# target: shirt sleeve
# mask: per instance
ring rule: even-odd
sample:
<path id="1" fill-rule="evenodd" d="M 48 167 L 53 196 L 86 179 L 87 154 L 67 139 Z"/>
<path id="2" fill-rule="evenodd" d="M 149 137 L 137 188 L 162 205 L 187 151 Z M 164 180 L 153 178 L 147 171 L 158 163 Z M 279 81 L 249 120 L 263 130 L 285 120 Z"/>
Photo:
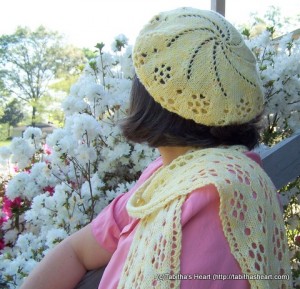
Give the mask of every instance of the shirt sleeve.
<path id="1" fill-rule="evenodd" d="M 92 231 L 94 236 L 98 242 L 103 248 L 112 253 L 116 250 L 120 234 L 125 225 L 129 222 L 129 216 L 126 210 L 126 205 L 128 198 L 128 193 L 124 193 L 126 194 L 121 195 L 115 199 L 104 209 L 101 212 L 92 222 Z"/>
<path id="2" fill-rule="evenodd" d="M 101 247 L 112 253 L 116 250 L 121 233 L 125 226 L 129 224 L 133 219 L 128 215 L 126 207 L 127 202 L 130 197 L 136 190 L 142 184 L 162 165 L 162 161 L 160 157 L 158 159 L 151 163 L 144 171 L 135 185 L 130 191 L 119 196 L 115 199 L 104 209 L 100 213 L 91 223 L 92 227 L 92 231 L 95 238 Z"/>

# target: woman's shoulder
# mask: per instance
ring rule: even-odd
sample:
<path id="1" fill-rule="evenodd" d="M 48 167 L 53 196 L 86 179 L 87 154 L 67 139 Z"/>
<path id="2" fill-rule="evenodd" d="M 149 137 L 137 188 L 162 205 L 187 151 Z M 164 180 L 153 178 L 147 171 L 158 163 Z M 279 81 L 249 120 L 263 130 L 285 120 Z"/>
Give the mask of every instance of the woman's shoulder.
<path id="1" fill-rule="evenodd" d="M 139 185 L 140 185 L 146 181 L 149 177 L 163 165 L 162 157 L 158 157 L 158 158 L 151 162 L 144 170 L 138 180 L 136 184 Z"/>
<path id="2" fill-rule="evenodd" d="M 206 211 L 209 206 L 214 207 L 218 207 L 220 202 L 220 198 L 219 193 L 215 185 L 211 184 L 196 189 L 189 193 L 183 206 L 182 211 L 182 224 L 186 223 L 190 219 L 200 213 L 202 218 L 201 211 Z M 260 156 L 256 153 L 252 151 L 247 151 L 243 153 L 247 156 L 247 157 L 261 166 L 262 162 Z"/>
<path id="3" fill-rule="evenodd" d="M 109 207 L 110 209 L 114 209 L 116 215 L 117 214 L 123 213 L 127 214 L 126 205 L 128 201 L 128 200 L 135 191 L 159 168 L 162 166 L 162 161 L 161 157 L 160 157 L 150 163 L 144 170 L 135 184 L 128 192 L 125 192 L 113 200 Z"/>

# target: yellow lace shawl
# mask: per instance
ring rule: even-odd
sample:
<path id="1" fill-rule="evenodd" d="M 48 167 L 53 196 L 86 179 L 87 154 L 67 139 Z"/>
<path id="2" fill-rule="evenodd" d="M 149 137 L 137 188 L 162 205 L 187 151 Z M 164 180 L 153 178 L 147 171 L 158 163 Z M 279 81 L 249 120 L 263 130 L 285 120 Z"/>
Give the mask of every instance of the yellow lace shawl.
<path id="1" fill-rule="evenodd" d="M 209 184 L 215 185 L 220 195 L 220 203 L 219 214 L 225 236 L 230 246 L 231 251 L 241 268 L 243 274 L 252 275 L 280 275 L 289 274 L 289 261 L 287 243 L 283 221 L 274 186 L 269 178 L 259 165 L 244 155 L 245 148 L 238 146 L 226 148 L 215 148 L 199 150 L 180 156 L 167 166 L 161 168 L 142 185 L 129 200 L 127 206 L 128 213 L 133 217 L 140 219 L 138 227 L 125 263 L 119 284 L 118 289 L 180 288 L 180 280 L 159 280 L 158 274 L 180 274 L 181 233 L 181 208 L 188 194 L 194 190 Z M 263 289 L 288 288 L 288 280 L 259 280 L 249 278 L 251 288 Z"/>

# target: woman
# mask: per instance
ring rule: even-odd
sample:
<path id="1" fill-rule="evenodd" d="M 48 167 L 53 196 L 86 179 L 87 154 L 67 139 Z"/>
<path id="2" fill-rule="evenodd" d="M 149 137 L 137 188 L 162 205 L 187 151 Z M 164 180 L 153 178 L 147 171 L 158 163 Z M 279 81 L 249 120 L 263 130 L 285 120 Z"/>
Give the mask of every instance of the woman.
<path id="1" fill-rule="evenodd" d="M 59 244 L 40 264 L 28 278 L 21 288 L 74 288 L 86 271 L 108 265 L 98 288 L 225 288 L 231 289 L 258 288 L 288 288 L 289 266 L 288 251 L 283 221 L 274 186 L 260 166 L 259 157 L 251 151 L 259 142 L 258 121 L 263 109 L 263 95 L 254 57 L 235 28 L 217 13 L 190 8 L 181 8 L 158 14 L 144 27 L 137 38 L 133 53 L 136 76 L 133 81 L 128 117 L 122 123 L 123 132 L 129 141 L 144 143 L 159 149 L 161 157 L 149 165 L 131 191 L 115 199 L 92 223 Z"/>

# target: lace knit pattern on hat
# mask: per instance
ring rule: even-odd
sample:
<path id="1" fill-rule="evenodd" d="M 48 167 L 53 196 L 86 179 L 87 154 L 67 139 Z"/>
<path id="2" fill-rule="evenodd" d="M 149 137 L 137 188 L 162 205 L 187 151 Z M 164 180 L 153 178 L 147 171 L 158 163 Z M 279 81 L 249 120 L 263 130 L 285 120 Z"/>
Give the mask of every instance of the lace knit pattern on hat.
<path id="1" fill-rule="evenodd" d="M 198 123 L 206 125 L 221 126 L 244 123 L 253 119 L 262 112 L 264 100 L 260 78 L 256 68 L 256 59 L 245 43 L 240 33 L 223 17 L 215 12 L 188 8 L 183 8 L 165 12 L 154 17 L 143 29 L 137 38 L 133 52 L 133 60 L 137 76 L 154 99 L 166 109 L 187 119 L 191 119 Z"/>
<path id="2" fill-rule="evenodd" d="M 220 195 L 220 206 L 219 213 L 224 233 L 232 253 L 239 264 L 243 274 L 281 274 L 290 274 L 287 241 L 281 211 L 279 207 L 275 189 L 269 178 L 257 163 L 251 160 L 239 150 L 245 150 L 244 147 L 205 149 L 186 154 L 177 158 L 169 165 L 160 169 L 138 189 L 130 199 L 127 205 L 128 212 L 132 217 L 141 218 L 124 266 L 118 289 L 180 288 L 180 280 L 157 280 L 157 274 L 180 274 L 181 233 L 181 208 L 188 194 L 194 190 L 209 184 L 215 185 Z M 288 289 L 288 280 L 263 280 L 249 280 L 252 289 Z"/>

